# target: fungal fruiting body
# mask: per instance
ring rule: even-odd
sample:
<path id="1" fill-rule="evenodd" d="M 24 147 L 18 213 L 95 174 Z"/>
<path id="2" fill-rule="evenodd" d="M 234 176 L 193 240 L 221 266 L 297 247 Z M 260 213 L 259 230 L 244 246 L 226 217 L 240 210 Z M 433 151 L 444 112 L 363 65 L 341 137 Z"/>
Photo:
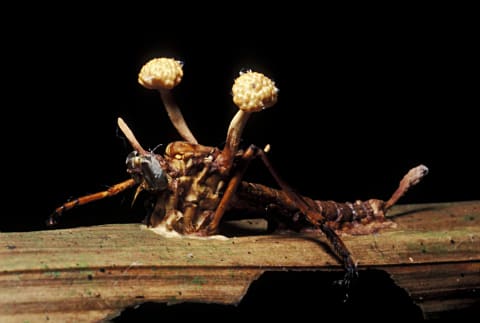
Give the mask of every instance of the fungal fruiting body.
<path id="1" fill-rule="evenodd" d="M 217 235 L 221 221 L 226 213 L 232 209 L 254 211 L 265 217 L 265 210 L 275 210 L 280 222 L 296 230 L 313 230 L 322 232 L 350 275 L 356 272 L 356 267 L 349 250 L 340 238 L 340 233 L 368 234 L 393 223 L 386 220 L 385 214 L 410 188 L 417 184 L 429 172 L 426 166 L 420 165 L 411 169 L 402 179 L 398 188 L 388 200 L 372 199 L 365 201 L 340 203 L 332 201 L 320 201 L 299 195 L 276 173 L 267 156 L 269 145 L 264 150 L 250 144 L 246 149 L 239 149 L 240 140 L 247 122 L 252 114 L 273 106 L 278 101 L 278 90 L 273 81 L 262 73 L 252 71 L 242 72 L 234 82 L 232 89 L 233 101 L 239 109 L 232 119 L 227 130 L 226 140 L 223 148 L 212 147 L 199 144 L 187 125 L 169 90 L 179 84 L 183 76 L 182 63 L 170 58 L 156 58 L 144 65 L 137 79 L 142 86 L 159 91 L 169 117 L 184 141 L 174 141 L 167 145 L 162 155 L 144 149 L 124 120 L 118 118 L 118 126 L 135 150 L 127 156 L 126 166 L 131 178 L 113 186 L 108 190 L 74 199 L 57 208 L 50 218 L 48 223 L 53 224 L 65 211 L 74 207 L 117 194 L 131 187 L 136 187 L 135 198 L 143 193 L 147 202 L 148 214 L 144 222 L 147 226 L 180 235 L 207 236 Z M 242 180 L 251 160 L 260 158 L 280 188 L 274 189 L 261 184 L 246 182 Z"/>

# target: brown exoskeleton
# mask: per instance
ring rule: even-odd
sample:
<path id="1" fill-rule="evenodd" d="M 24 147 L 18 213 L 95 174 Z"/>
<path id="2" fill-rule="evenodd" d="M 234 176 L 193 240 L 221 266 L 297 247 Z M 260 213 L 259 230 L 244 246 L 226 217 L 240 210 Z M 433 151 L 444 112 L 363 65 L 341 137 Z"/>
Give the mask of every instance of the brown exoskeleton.
<path id="1" fill-rule="evenodd" d="M 262 74 L 250 71 L 241 74 L 235 81 L 232 89 L 233 101 L 240 109 L 231 121 L 223 149 L 200 145 L 187 126 L 169 90 L 179 83 L 183 75 L 181 63 L 172 59 L 158 58 L 150 61 L 140 71 L 139 82 L 147 88 L 159 90 L 171 121 L 185 140 L 168 144 L 163 155 L 143 149 L 125 122 L 120 117 L 117 124 L 135 150 L 126 158 L 127 170 L 131 178 L 113 186 L 105 191 L 81 197 L 66 203 L 56 209 L 49 219 L 49 224 L 54 224 L 64 211 L 96 200 L 115 195 L 131 187 L 138 187 L 135 196 L 142 191 L 148 192 L 154 199 L 151 212 L 145 220 L 149 227 L 159 227 L 185 235 L 209 236 L 216 233 L 225 212 L 231 209 L 257 209 L 276 208 L 282 216 L 291 218 L 293 224 L 307 225 L 312 229 L 319 229 L 325 234 L 333 250 L 342 261 L 348 275 L 356 274 L 356 266 L 347 248 L 338 235 L 339 231 L 369 233 L 391 222 L 385 219 L 385 214 L 409 188 L 418 183 L 429 170 L 423 165 L 413 168 L 404 176 L 398 188 L 388 201 L 373 199 L 351 203 L 339 203 L 331 201 L 318 201 L 296 194 L 275 172 L 267 157 L 269 146 L 262 149 L 252 145 L 244 150 L 239 149 L 240 138 L 245 125 L 252 112 L 260 111 L 276 104 L 278 92 L 273 81 Z M 249 163 L 253 158 L 261 158 L 281 189 L 273 189 L 260 184 L 244 182 L 242 178 Z"/>

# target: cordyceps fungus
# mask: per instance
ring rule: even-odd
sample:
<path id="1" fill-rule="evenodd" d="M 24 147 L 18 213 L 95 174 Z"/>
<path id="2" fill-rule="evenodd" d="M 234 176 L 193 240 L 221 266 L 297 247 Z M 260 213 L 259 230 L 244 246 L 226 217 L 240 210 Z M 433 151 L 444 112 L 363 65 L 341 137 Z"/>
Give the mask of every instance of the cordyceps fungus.
<path id="1" fill-rule="evenodd" d="M 233 118 L 228 129 L 226 143 L 222 153 L 224 156 L 225 160 L 233 160 L 232 156 L 237 152 L 243 130 L 250 116 L 253 112 L 257 112 L 273 106 L 277 102 L 278 90 L 273 81 L 261 73 L 251 71 L 247 71 L 240 74 L 233 83 L 232 90 L 233 100 L 239 109 Z"/>
<path id="2" fill-rule="evenodd" d="M 264 217 L 266 209 L 277 210 L 280 221 L 297 230 L 303 229 L 323 232 L 331 248 L 346 269 L 345 286 L 357 273 L 356 264 L 349 250 L 340 237 L 339 233 L 369 234 L 383 228 L 386 218 L 385 214 L 412 186 L 417 185 L 429 170 L 424 164 L 413 168 L 405 175 L 389 200 L 372 199 L 340 203 L 333 201 L 315 200 L 297 193 L 276 173 L 267 156 L 268 146 L 263 150 L 252 144 L 245 149 L 239 149 L 240 140 L 247 121 L 252 113 L 271 107 L 278 101 L 278 90 L 273 81 L 261 73 L 250 71 L 242 73 L 235 80 L 232 89 L 233 101 L 239 108 L 229 125 L 224 149 L 199 144 L 188 128 L 178 107 L 169 91 L 179 83 L 183 75 L 181 62 L 167 58 L 156 58 L 144 65 L 138 76 L 138 80 L 145 88 L 159 90 L 170 119 L 185 141 L 175 141 L 168 144 L 163 155 L 144 150 L 126 123 L 120 117 L 117 124 L 134 149 L 126 158 L 127 173 L 132 177 L 110 187 L 106 190 L 73 199 L 56 208 L 48 220 L 48 224 L 55 224 L 57 218 L 69 209 L 115 195 L 132 187 L 138 187 L 134 199 L 140 191 L 147 191 L 146 205 L 148 213 L 144 222 L 149 226 L 170 232 L 174 231 L 180 235 L 211 236 L 218 232 L 220 222 L 228 210 L 244 211 Z M 244 181 L 244 175 L 251 161 L 259 157 L 280 188 L 271 188 L 261 184 Z"/>
<path id="3" fill-rule="evenodd" d="M 169 117 L 174 126 L 182 137 L 187 141 L 191 143 L 197 144 L 198 142 L 187 125 L 178 105 L 176 103 L 170 90 L 180 83 L 183 75 L 182 63 L 172 58 L 154 58 L 146 63 L 141 69 L 138 76 L 138 82 L 147 89 L 154 89 L 159 91 L 166 110 Z"/>

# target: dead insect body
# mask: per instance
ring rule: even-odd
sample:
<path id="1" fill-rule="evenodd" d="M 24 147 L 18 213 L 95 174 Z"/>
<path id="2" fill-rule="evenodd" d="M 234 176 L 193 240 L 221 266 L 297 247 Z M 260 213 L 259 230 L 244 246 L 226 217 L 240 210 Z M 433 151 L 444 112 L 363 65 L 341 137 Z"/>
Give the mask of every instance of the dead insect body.
<path id="1" fill-rule="evenodd" d="M 135 150 L 126 159 L 127 172 L 131 175 L 130 179 L 112 186 L 108 190 L 81 197 L 66 203 L 57 208 L 47 222 L 52 226 L 65 211 L 77 206 L 115 195 L 129 188 L 136 187 L 135 199 L 143 190 L 153 198 L 151 210 L 145 221 L 148 226 L 159 227 L 185 235 L 198 235 L 205 236 L 215 234 L 225 213 L 232 209 L 265 211 L 265 209 L 275 209 L 288 225 L 301 229 L 319 230 L 325 234 L 333 250 L 342 262 L 349 275 L 356 274 L 356 266 L 348 249 L 339 236 L 340 231 L 367 234 L 392 223 L 385 218 L 385 214 L 410 188 L 418 183 L 429 170 L 423 165 L 413 168 L 405 175 L 397 189 L 387 201 L 373 199 L 351 203 L 339 203 L 331 201 L 319 201 L 299 195 L 286 184 L 275 171 L 267 156 L 269 146 L 262 149 L 252 145 L 244 150 L 238 148 L 242 133 L 250 114 L 273 106 L 277 102 L 278 91 L 273 81 L 260 73 L 250 71 L 242 72 L 232 86 L 233 101 L 239 108 L 229 126 L 225 145 L 222 149 L 199 144 L 188 127 L 169 90 L 179 83 L 183 75 L 182 64 L 170 58 L 157 58 L 148 62 L 139 72 L 139 83 L 148 88 L 158 90 L 170 119 L 185 141 L 176 141 L 167 145 L 163 155 L 148 151 L 143 148 L 125 122 L 120 117 L 117 124 Z M 251 159 L 260 158 L 276 181 L 281 189 L 275 189 L 259 184 L 241 181 Z"/>

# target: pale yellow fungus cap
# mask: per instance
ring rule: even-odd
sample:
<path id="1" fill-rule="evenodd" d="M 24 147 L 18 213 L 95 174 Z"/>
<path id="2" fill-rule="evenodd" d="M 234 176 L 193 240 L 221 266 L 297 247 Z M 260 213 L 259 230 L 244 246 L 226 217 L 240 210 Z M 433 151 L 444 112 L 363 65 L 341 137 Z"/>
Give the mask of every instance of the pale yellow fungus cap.
<path id="1" fill-rule="evenodd" d="M 270 107 L 276 103 L 278 94 L 278 90 L 275 86 L 274 82 L 263 74 L 261 73 L 250 71 L 242 73 L 236 79 L 232 88 L 233 100 L 236 105 L 242 110 L 246 112 L 256 112 L 266 108 Z"/>
<path id="2" fill-rule="evenodd" d="M 161 88 L 166 89 L 171 89 L 180 83 L 183 76 L 182 63 L 172 58 L 155 58 L 146 63 L 142 68 L 138 76 L 138 82 L 147 89 L 157 89 Z"/>

